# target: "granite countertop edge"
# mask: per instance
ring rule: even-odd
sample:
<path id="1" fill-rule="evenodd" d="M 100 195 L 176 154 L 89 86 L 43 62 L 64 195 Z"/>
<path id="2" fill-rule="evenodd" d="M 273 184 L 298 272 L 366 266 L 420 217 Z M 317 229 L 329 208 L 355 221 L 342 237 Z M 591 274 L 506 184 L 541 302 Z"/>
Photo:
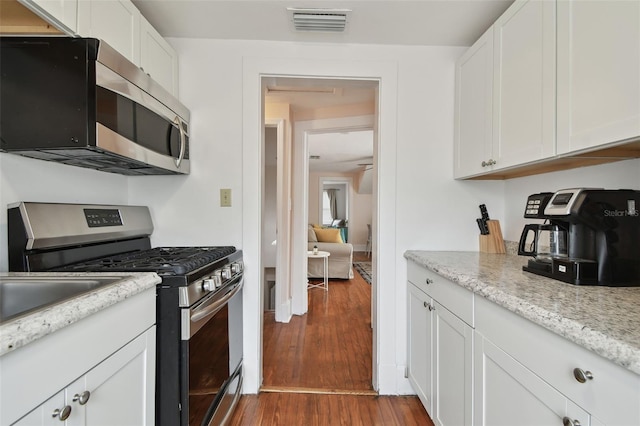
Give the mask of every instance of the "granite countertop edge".
<path id="1" fill-rule="evenodd" d="M 0 356 L 4 355 L 65 327 L 73 324 L 89 316 L 138 294 L 152 287 L 161 282 L 161 278 L 155 273 L 150 272 L 138 273 L 131 273 L 122 272 L 118 273 L 9 273 L 4 276 L 53 276 L 58 275 L 62 277 L 69 276 L 91 277 L 110 276 L 122 276 L 121 280 L 106 286 L 34 312 L 14 319 L 0 325 Z"/>
<path id="2" fill-rule="evenodd" d="M 640 375 L 640 347 L 633 342 L 625 341 L 610 335 L 604 330 L 598 330 L 577 319 L 569 318 L 558 313 L 547 309 L 532 301 L 513 294 L 501 287 L 491 280 L 478 277 L 476 273 L 466 273 L 459 268 L 429 257 L 430 254 L 445 253 L 454 257 L 457 253 L 461 256 L 482 255 L 476 252 L 439 252 L 433 251 L 409 250 L 404 253 L 404 257 L 420 265 L 490 301 L 567 339 L 635 373 Z M 520 269 L 520 262 L 512 267 Z M 496 256 L 511 256 L 509 255 L 492 255 Z M 511 257 L 521 259 L 515 255 Z"/>

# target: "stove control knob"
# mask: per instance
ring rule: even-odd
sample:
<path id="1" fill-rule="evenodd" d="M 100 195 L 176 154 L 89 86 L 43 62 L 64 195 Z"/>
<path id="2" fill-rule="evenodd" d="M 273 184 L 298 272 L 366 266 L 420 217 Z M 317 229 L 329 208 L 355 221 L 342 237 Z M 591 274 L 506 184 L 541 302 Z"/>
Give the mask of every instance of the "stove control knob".
<path id="1" fill-rule="evenodd" d="M 215 288 L 218 288 L 222 286 L 222 280 L 221 275 L 217 274 L 212 277 L 212 279 L 215 285 Z"/>
<path id="2" fill-rule="evenodd" d="M 231 277 L 231 267 L 227 265 L 222 270 L 222 278 L 225 279 L 230 279 Z"/>
<path id="3" fill-rule="evenodd" d="M 236 274 L 242 272 L 242 263 L 240 262 L 235 262 L 231 265 L 231 269 L 234 274 Z"/>
<path id="4" fill-rule="evenodd" d="M 215 285 L 215 281 L 213 276 L 212 278 L 208 278 L 203 280 L 202 285 L 202 290 L 205 291 L 209 292 L 215 290 L 216 286 Z"/>

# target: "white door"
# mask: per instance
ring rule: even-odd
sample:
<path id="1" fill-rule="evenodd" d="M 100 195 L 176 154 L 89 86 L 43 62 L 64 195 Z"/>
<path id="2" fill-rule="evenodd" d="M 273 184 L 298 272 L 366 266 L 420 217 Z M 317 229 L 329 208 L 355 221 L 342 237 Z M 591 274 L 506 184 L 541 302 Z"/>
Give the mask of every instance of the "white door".
<path id="1" fill-rule="evenodd" d="M 77 16 L 78 0 L 18 0 L 27 7 L 35 11 L 40 15 L 46 15 L 48 21 L 53 22 L 55 26 L 63 30 L 69 35 L 72 35 L 76 33 L 77 25 Z"/>
<path id="2" fill-rule="evenodd" d="M 434 318 L 435 340 L 435 365 L 434 370 L 436 375 L 435 386 L 435 407 L 433 418 L 434 423 L 439 426 L 472 426 L 473 352 L 473 329 L 441 305 L 435 302 Z"/>
<path id="3" fill-rule="evenodd" d="M 458 178 L 481 173 L 490 170 L 490 166 L 485 165 L 491 159 L 492 141 L 493 63 L 493 30 L 491 27 L 459 60 L 456 66 L 455 132 L 454 147 L 454 177 Z"/>
<path id="4" fill-rule="evenodd" d="M 80 416 L 72 416 L 67 423 L 68 426 L 80 426 L 143 425 L 150 426 L 154 425 L 155 387 L 155 325 L 142 335 L 136 338 L 71 385 L 67 388 L 67 402 L 71 404 L 74 410 Z M 88 398 L 83 405 L 78 397 L 85 391 L 91 392 Z"/>
<path id="5" fill-rule="evenodd" d="M 408 375 L 410 381 L 426 410 L 431 414 L 433 413 L 433 319 L 431 298 L 412 284 L 408 282 Z"/>
<path id="6" fill-rule="evenodd" d="M 494 23 L 494 87 L 493 110 L 493 148 L 492 159 L 496 162 L 494 170 L 553 156 L 555 152 L 555 2 L 548 1 L 518 0 Z"/>
<path id="7" fill-rule="evenodd" d="M 78 5 L 78 33 L 82 36 L 100 38 L 136 65 L 140 65 L 140 19 L 141 15 L 137 8 L 128 0 L 81 0 Z"/>
<path id="8" fill-rule="evenodd" d="M 61 418 L 66 418 L 67 414 L 70 418 L 74 413 L 72 407 L 67 407 L 65 400 L 65 391 L 60 391 L 59 393 L 46 401 L 17 422 L 13 423 L 13 426 L 57 426 L 64 424 Z M 67 411 L 71 408 L 71 412 Z"/>
<path id="9" fill-rule="evenodd" d="M 162 86 L 170 93 L 177 97 L 178 95 L 178 58 L 176 53 L 166 40 L 157 32 L 145 18 L 141 16 L 140 21 L 140 65 L 143 71 Z"/>
<path id="10" fill-rule="evenodd" d="M 640 134 L 640 1 L 566 1 L 558 1 L 558 153 L 565 153 L 639 136 Z"/>
<path id="11" fill-rule="evenodd" d="M 510 426 L 517 424 L 522 426 L 563 425 L 563 418 L 566 417 L 583 425 L 589 425 L 589 415 L 573 404 L 563 395 L 521 364 L 476 332 L 475 336 L 474 387 L 474 424 L 481 426 Z"/>

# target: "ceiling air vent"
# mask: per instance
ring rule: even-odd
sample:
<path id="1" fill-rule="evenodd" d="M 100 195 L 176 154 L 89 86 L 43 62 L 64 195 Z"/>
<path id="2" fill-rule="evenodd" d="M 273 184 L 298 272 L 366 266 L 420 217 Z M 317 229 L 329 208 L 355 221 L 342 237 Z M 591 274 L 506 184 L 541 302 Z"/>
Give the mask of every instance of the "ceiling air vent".
<path id="1" fill-rule="evenodd" d="M 287 8 L 294 26 L 295 30 L 300 31 L 329 32 L 344 32 L 348 16 L 351 10 L 347 9 L 308 8 Z"/>

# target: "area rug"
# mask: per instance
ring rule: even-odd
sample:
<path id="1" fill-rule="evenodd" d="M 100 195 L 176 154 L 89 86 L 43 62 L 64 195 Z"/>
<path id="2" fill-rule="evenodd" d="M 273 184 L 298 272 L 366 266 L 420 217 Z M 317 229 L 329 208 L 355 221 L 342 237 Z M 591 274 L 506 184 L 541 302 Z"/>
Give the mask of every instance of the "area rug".
<path id="1" fill-rule="evenodd" d="M 353 265 L 357 271 L 367 283 L 371 284 L 371 262 L 353 262 Z"/>

